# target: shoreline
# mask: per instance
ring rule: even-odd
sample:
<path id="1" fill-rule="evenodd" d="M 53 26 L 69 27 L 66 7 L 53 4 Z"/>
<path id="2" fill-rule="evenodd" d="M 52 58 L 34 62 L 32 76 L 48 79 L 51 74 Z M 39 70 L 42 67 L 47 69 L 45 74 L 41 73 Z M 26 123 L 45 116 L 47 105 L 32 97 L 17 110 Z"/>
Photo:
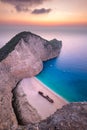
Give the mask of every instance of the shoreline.
<path id="1" fill-rule="evenodd" d="M 33 78 L 26 78 L 21 81 L 19 85 L 20 89 L 24 91 L 23 92 L 26 96 L 27 101 L 37 112 L 41 118 L 41 120 L 45 119 L 51 115 L 55 112 L 56 112 L 56 110 L 61 108 L 63 106 L 69 103 L 59 95 L 58 95 L 50 89 L 35 77 L 31 77 Z M 48 96 L 49 98 L 53 100 L 53 103 L 50 102 L 45 98 L 38 93 L 40 91 L 45 95 L 43 96 Z"/>
<path id="2" fill-rule="evenodd" d="M 35 77 L 32 77 L 36 80 L 42 85 L 49 91 L 51 91 L 51 93 L 52 93 L 63 100 L 67 103 L 69 103 L 69 101 L 68 101 L 64 98 L 55 92 L 46 85 L 41 81 L 39 79 Z"/>

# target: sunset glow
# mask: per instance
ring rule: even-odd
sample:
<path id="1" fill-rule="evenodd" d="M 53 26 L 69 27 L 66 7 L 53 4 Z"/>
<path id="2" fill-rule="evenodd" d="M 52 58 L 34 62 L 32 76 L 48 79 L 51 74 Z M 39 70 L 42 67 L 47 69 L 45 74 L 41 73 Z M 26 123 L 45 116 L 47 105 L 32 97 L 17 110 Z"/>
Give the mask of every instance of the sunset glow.
<path id="1" fill-rule="evenodd" d="M 0 23 L 9 24 L 18 24 L 41 25 L 68 25 L 79 24 L 77 25 L 83 24 L 83 25 L 87 24 L 87 10 L 86 6 L 87 4 L 87 0 L 53 0 L 37 0 L 37 2 L 35 2 L 35 0 L 32 1 L 32 4 L 30 0 L 26 1 L 27 2 L 23 1 L 21 2 L 20 0 L 16 1 L 5 0 L 1 0 L 0 5 Z"/>

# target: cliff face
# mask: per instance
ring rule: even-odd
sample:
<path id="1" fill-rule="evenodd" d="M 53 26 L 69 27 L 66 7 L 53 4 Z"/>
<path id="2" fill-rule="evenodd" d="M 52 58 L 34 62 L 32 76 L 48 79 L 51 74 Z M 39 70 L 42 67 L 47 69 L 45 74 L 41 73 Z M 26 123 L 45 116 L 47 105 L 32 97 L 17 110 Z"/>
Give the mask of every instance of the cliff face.
<path id="1" fill-rule="evenodd" d="M 15 130 L 17 127 L 17 122 L 16 117 L 14 113 L 14 111 L 12 105 L 12 98 L 13 96 L 11 90 L 12 92 L 12 88 L 16 86 L 16 82 L 14 78 L 12 77 L 8 71 L 8 67 L 2 63 L 0 63 L 0 130 Z"/>
<path id="2" fill-rule="evenodd" d="M 61 41 L 58 41 L 55 39 L 51 41 L 48 41 L 44 39 L 39 36 L 36 35 L 29 32 L 23 32 L 17 35 L 11 40 L 2 48 L 1 47 L 0 54 L 0 60 L 9 67 L 9 72 L 18 79 L 21 79 L 25 77 L 29 77 L 37 74 L 42 70 L 43 66 L 43 65 L 42 61 L 47 60 L 54 57 L 58 56 L 60 52 L 61 46 L 62 46 Z M 3 61 L 1 60 L 4 59 Z"/>
<path id="3" fill-rule="evenodd" d="M 19 124 L 24 125 L 26 125 L 30 123 L 35 123 L 41 121 L 41 119 L 40 115 L 37 111 L 30 103 L 27 99 L 27 97 L 23 90 L 24 89 L 20 87 L 20 82 L 15 89 L 13 91 L 14 100 L 13 101 L 13 105 L 17 118 L 17 119 L 19 123 Z"/>
<path id="4" fill-rule="evenodd" d="M 20 99 L 20 97 L 24 96 L 21 91 L 21 95 L 18 95 L 19 93 L 16 92 L 16 87 L 20 80 L 26 77 L 30 77 L 35 75 L 39 73 L 42 70 L 43 66 L 42 61 L 58 56 L 60 52 L 61 46 L 62 46 L 60 41 L 58 41 L 55 39 L 51 41 L 48 41 L 36 35 L 29 32 L 23 32 L 17 35 L 2 48 L 0 50 L 0 130 L 87 130 L 87 104 L 86 102 L 82 103 L 72 103 L 65 106 L 61 109 L 45 120 L 38 123 L 33 124 L 31 123 L 25 126 L 18 126 L 18 124 L 20 121 L 20 116 L 22 115 L 15 115 L 15 106 L 19 108 L 16 110 L 20 111 L 20 109 L 18 105 L 18 101 L 22 102 L 20 103 L 22 107 L 25 105 L 24 113 L 23 117 L 21 117 L 22 121 L 22 125 L 32 119 L 27 117 L 27 112 L 30 112 L 30 117 L 31 115 L 34 122 L 35 119 L 40 119 L 40 118 L 36 112 L 32 107 L 32 106 L 27 107 L 27 101 L 24 105 L 21 98 L 21 100 Z M 19 100 L 15 99 L 17 94 L 19 98 Z M 18 121 L 16 117 L 17 116 L 19 116 L 19 122 Z M 15 101 L 15 105 L 12 103 Z M 31 114 L 31 110 L 33 114 L 32 116 Z M 20 91 L 22 90 L 17 90 Z"/>
<path id="5" fill-rule="evenodd" d="M 56 112 L 50 117 L 46 120 L 40 123 L 39 126 L 39 130 L 51 130 L 49 129 L 54 130 L 87 130 L 87 103 L 85 102 L 83 103 L 73 103 L 66 105 L 61 109 Z"/>
<path id="6" fill-rule="evenodd" d="M 87 102 L 83 102 L 85 103 L 72 103 L 64 106 L 62 109 L 58 110 L 51 116 L 45 120 L 41 122 L 34 125 L 30 124 L 24 127 L 21 127 L 17 130 L 21 130 L 23 128 L 25 130 L 30 130 L 28 129 L 33 130 L 87 130 Z"/>
<path id="7" fill-rule="evenodd" d="M 52 58 L 56 56 L 57 56 L 60 51 L 61 47 L 62 46 L 61 41 L 59 41 L 55 39 L 54 39 L 50 41 L 48 41 L 44 39 L 37 35 L 33 34 L 30 32 L 22 32 L 18 34 L 9 41 L 5 46 L 0 49 L 0 61 L 1 61 L 6 58 L 9 54 L 10 53 L 14 50 L 15 50 L 15 47 L 19 45 L 21 49 L 22 46 L 23 47 L 24 44 L 28 49 L 29 47 L 29 51 L 33 51 L 32 52 L 35 56 L 36 52 L 37 54 L 40 58 L 40 59 L 45 60 Z"/>
<path id="8" fill-rule="evenodd" d="M 42 70 L 43 66 L 43 65 L 42 61 L 47 60 L 51 58 L 55 57 L 59 55 L 60 51 L 62 45 L 60 41 L 58 41 L 55 39 L 51 41 L 48 41 L 36 35 L 29 32 L 23 32 L 17 35 L 8 42 L 4 47 L 0 49 L 0 130 L 14 130 L 17 128 L 18 124 L 18 122 L 16 118 L 12 104 L 14 97 L 13 92 L 19 81 L 24 78 L 33 76 L 37 74 Z M 31 110 L 31 107 L 30 108 Z M 37 119 L 37 116 L 36 117 Z"/>

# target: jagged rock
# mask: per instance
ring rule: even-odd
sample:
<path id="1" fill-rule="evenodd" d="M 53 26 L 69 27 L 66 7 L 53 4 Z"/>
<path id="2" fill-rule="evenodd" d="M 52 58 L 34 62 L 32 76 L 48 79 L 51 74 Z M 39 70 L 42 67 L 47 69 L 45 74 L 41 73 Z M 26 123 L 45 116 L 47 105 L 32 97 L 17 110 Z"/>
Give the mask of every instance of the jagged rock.
<path id="1" fill-rule="evenodd" d="M 59 110 L 46 120 L 40 123 L 39 126 L 39 130 L 87 130 L 87 102 L 83 102 L 85 103 L 73 103 L 66 105 L 61 109 Z"/>
<path id="2" fill-rule="evenodd" d="M 19 81 L 24 78 L 33 76 L 37 74 L 42 70 L 43 66 L 42 61 L 47 60 L 54 57 L 58 56 L 60 52 L 61 46 L 62 46 L 61 41 L 58 41 L 54 39 L 53 41 L 48 41 L 36 35 L 29 32 L 23 32 L 17 35 L 8 42 L 5 46 L 0 49 L 0 130 L 16 130 L 18 124 L 12 105 L 12 95 L 13 97 L 12 91 L 16 86 Z M 14 97 L 13 98 L 14 100 Z"/>
<path id="3" fill-rule="evenodd" d="M 37 124 L 32 124 L 19 128 L 18 130 L 22 130 L 22 128 L 25 130 L 87 130 L 87 102 L 82 102 L 84 103 L 71 103 L 67 105 L 66 105 L 61 109 L 57 110 L 54 114 L 45 120 Z"/>
<path id="4" fill-rule="evenodd" d="M 12 96 L 13 98 L 13 102 L 15 99 L 15 95 L 19 93 L 15 93 L 15 88 L 17 84 L 22 78 L 29 77 L 33 75 L 35 75 L 41 71 L 43 67 L 42 62 L 42 61 L 56 56 L 59 54 L 61 46 L 61 42 L 59 42 L 56 40 L 55 39 L 49 42 L 36 35 L 34 35 L 28 32 L 24 32 L 19 34 L 15 37 L 6 45 L 0 50 L 0 97 L 0 130 L 87 130 L 87 102 L 79 103 L 72 103 L 65 106 L 61 109 L 45 120 L 35 124 L 32 123 L 28 125 L 24 126 L 19 126 L 18 128 L 18 123 L 15 115 L 13 107 L 16 107 L 14 106 L 12 106 Z M 17 104 L 18 106 L 18 102 L 16 102 L 15 105 Z M 13 91 L 14 91 L 14 95 L 13 96 Z M 25 119 L 24 120 L 22 123 L 24 123 Z M 22 102 L 21 105 L 23 105 Z M 27 107 L 26 105 L 25 109 Z M 20 94 L 19 97 L 20 99 Z"/>
<path id="5" fill-rule="evenodd" d="M 13 96 L 14 94 L 13 98 L 14 96 L 13 104 L 16 115 L 18 120 L 19 124 L 25 125 L 31 123 L 35 123 L 41 121 L 41 117 L 40 116 L 35 108 L 34 109 L 32 105 L 31 107 L 31 103 L 30 105 L 27 99 L 26 94 L 24 94 L 23 89 L 21 87 L 17 86 L 13 91 Z"/>
<path id="6" fill-rule="evenodd" d="M 15 130 L 17 127 L 17 122 L 16 117 L 14 113 L 14 111 L 12 107 L 12 96 L 13 96 L 11 92 L 12 91 L 12 87 L 15 87 L 16 83 L 15 85 L 15 79 L 12 77 L 11 76 L 8 72 L 8 68 L 2 63 L 0 63 L 0 130 Z"/>
<path id="7" fill-rule="evenodd" d="M 23 32 L 14 37 L 11 41 L 7 43 L 7 45 L 2 48 L 1 47 L 0 54 L 0 60 L 4 59 L 5 58 L 2 62 L 8 66 L 9 68 L 10 73 L 18 79 L 23 79 L 25 77 L 30 77 L 37 74 L 42 70 L 43 66 L 42 61 L 47 60 L 54 57 L 58 56 L 60 52 L 61 46 L 62 46 L 61 41 L 54 40 L 50 42 L 36 35 L 29 32 Z"/>

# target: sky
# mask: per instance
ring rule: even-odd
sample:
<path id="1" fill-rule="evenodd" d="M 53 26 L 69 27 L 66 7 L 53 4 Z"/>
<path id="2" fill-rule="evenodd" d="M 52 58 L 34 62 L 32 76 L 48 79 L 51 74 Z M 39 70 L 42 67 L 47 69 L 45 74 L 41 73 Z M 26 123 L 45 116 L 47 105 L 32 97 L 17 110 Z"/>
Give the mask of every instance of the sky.
<path id="1" fill-rule="evenodd" d="M 79 25 L 83 24 L 83 25 L 87 24 L 87 0 L 0 0 L 0 24 L 4 23 L 7 24 L 14 24 L 37 25 L 45 25 L 49 26 L 56 25 L 73 25 L 77 24 Z"/>

